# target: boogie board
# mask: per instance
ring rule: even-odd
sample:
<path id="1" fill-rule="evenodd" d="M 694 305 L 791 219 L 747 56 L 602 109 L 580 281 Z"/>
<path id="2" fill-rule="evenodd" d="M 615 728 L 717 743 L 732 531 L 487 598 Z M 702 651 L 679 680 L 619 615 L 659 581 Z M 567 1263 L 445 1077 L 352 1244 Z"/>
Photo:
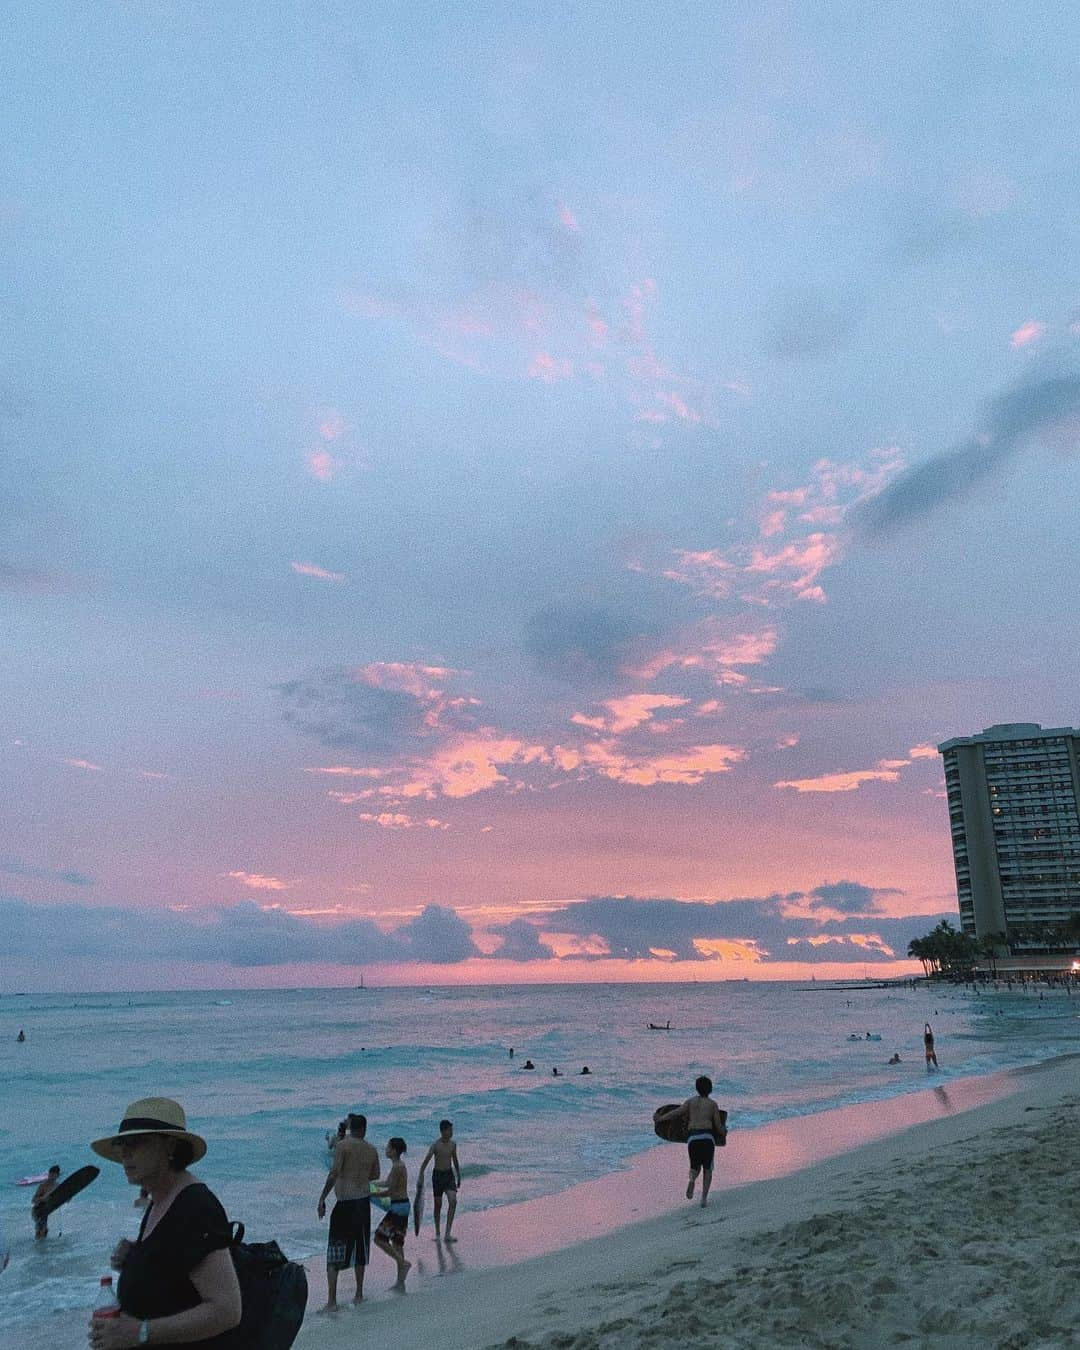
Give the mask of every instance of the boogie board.
<path id="1" fill-rule="evenodd" d="M 78 1169 L 62 1180 L 37 1208 L 44 1218 L 50 1215 L 95 1181 L 101 1172 L 96 1166 L 89 1165 Z"/>
<path id="2" fill-rule="evenodd" d="M 423 1215 L 424 1201 L 424 1190 L 422 1182 L 417 1187 L 413 1202 L 413 1220 L 414 1234 L 418 1236 L 420 1229 Z"/>
<path id="3" fill-rule="evenodd" d="M 13 1184 L 17 1186 L 24 1187 L 39 1184 L 48 1179 L 48 1172 L 36 1175 L 23 1177 L 15 1180 Z"/>
<path id="4" fill-rule="evenodd" d="M 658 1137 L 668 1142 L 685 1143 L 690 1133 L 685 1115 L 679 1114 L 681 1104 L 665 1104 L 655 1111 L 653 1117 L 654 1131 Z M 727 1112 L 720 1108 L 720 1115 L 724 1123 L 723 1131 L 714 1130 L 713 1135 L 715 1143 L 720 1147 L 725 1147 L 727 1136 Z"/>

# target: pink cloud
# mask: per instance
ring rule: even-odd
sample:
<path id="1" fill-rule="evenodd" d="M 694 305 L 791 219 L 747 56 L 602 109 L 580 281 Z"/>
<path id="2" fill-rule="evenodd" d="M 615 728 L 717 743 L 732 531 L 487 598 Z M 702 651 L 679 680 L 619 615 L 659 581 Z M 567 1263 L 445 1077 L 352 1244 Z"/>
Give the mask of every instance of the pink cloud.
<path id="1" fill-rule="evenodd" d="M 1047 332 L 1045 323 L 1035 320 L 1028 320 L 1012 333 L 1010 339 L 1010 345 L 1015 350 L 1022 348 L 1040 339 Z"/>
<path id="2" fill-rule="evenodd" d="M 606 714 L 596 717 L 589 717 L 577 712 L 570 718 L 573 723 L 615 735 L 633 729 L 650 720 L 657 709 L 681 707 L 687 705 L 688 699 L 660 694 L 632 694 L 623 697 L 604 701 L 602 706 L 607 710 Z"/>
<path id="3" fill-rule="evenodd" d="M 326 482 L 332 479 L 338 466 L 338 461 L 328 451 L 319 449 L 311 452 L 305 457 L 309 471 L 316 479 Z"/>
<path id="4" fill-rule="evenodd" d="M 311 774 L 349 777 L 376 778 L 381 776 L 382 771 L 376 768 L 336 765 L 334 766 L 305 766 L 303 772 Z"/>
<path id="5" fill-rule="evenodd" d="M 892 769 L 875 769 L 826 774 L 813 778 L 797 780 L 785 780 L 774 783 L 774 787 L 781 789 L 790 788 L 799 793 L 835 793 L 855 791 L 864 783 L 873 781 L 894 782 L 899 779 L 899 771 Z"/>
<path id="6" fill-rule="evenodd" d="M 357 818 L 364 822 L 375 824 L 381 828 L 392 829 L 409 829 L 420 826 L 432 829 L 444 830 L 449 828 L 449 823 L 434 817 L 418 820 L 404 813 L 394 812 L 384 812 L 380 813 L 360 812 Z"/>
<path id="7" fill-rule="evenodd" d="M 556 359 L 546 352 L 540 351 L 535 354 L 527 372 L 528 376 L 548 384 L 552 384 L 572 378 L 573 373 L 573 364 L 568 360 Z"/>
<path id="8" fill-rule="evenodd" d="M 657 390 L 656 399 L 663 405 L 670 408 L 679 419 L 695 424 L 702 422 L 702 415 L 687 404 L 685 400 L 678 394 L 672 391 Z"/>
<path id="9" fill-rule="evenodd" d="M 64 758 L 63 763 L 70 767 L 86 771 L 103 772 L 102 766 L 96 764 L 85 759 L 71 758 Z"/>
<path id="10" fill-rule="evenodd" d="M 786 524 L 787 514 L 782 508 L 766 513 L 759 524 L 759 532 L 762 538 L 770 538 L 783 532 Z"/>
<path id="11" fill-rule="evenodd" d="M 282 891 L 293 888 L 297 883 L 283 880 L 274 876 L 237 870 L 233 870 L 221 875 L 240 881 L 246 887 L 257 890 Z"/>
<path id="12" fill-rule="evenodd" d="M 577 749 L 556 748 L 556 762 L 568 772 L 581 768 L 592 769 L 603 777 L 629 785 L 647 787 L 663 784 L 697 785 L 707 776 L 727 772 L 746 757 L 746 752 L 739 747 L 724 744 L 696 745 L 681 751 L 651 755 L 638 755 L 622 752 L 614 741 L 587 744 Z"/>
<path id="13" fill-rule="evenodd" d="M 771 626 L 755 630 L 734 627 L 732 623 L 711 617 L 669 636 L 666 646 L 630 667 L 627 673 L 641 679 L 652 680 L 670 667 L 702 669 L 718 678 L 738 667 L 762 664 L 773 654 L 778 644 L 778 631 Z"/>
<path id="14" fill-rule="evenodd" d="M 568 232 L 575 233 L 580 232 L 580 225 L 573 213 L 565 204 L 558 203 L 558 218 L 560 223 Z"/>
<path id="15" fill-rule="evenodd" d="M 609 336 L 609 326 L 591 301 L 587 306 L 585 315 L 588 337 L 590 344 L 596 347 L 601 347 L 605 345 Z"/>
<path id="16" fill-rule="evenodd" d="M 332 442 L 341 438 L 348 429 L 347 424 L 341 413 L 336 410 L 332 409 L 322 416 L 318 424 L 318 433 L 325 442 Z"/>
<path id="17" fill-rule="evenodd" d="M 296 574 L 317 579 L 335 582 L 342 582 L 346 580 L 345 574 L 326 570 L 318 565 L 296 561 L 290 563 L 291 568 Z"/>
<path id="18" fill-rule="evenodd" d="M 935 745 L 929 744 L 921 744 L 913 747 L 909 750 L 908 755 L 911 760 L 922 759 L 936 759 L 939 753 Z"/>

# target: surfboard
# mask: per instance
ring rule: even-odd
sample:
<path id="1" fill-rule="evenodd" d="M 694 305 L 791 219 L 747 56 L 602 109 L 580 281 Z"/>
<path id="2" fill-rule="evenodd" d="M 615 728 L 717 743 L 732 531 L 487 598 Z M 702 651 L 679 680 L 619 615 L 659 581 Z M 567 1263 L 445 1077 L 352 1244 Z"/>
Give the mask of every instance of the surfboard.
<path id="1" fill-rule="evenodd" d="M 413 1202 L 413 1219 L 414 1235 L 419 1234 L 423 1214 L 424 1204 L 424 1192 L 423 1185 L 421 1184 L 417 1187 Z"/>
<path id="2" fill-rule="evenodd" d="M 680 1114 L 680 1104 L 664 1104 L 653 1113 L 654 1133 L 666 1142 L 686 1143 L 690 1133 L 685 1116 Z M 725 1147 L 727 1136 L 727 1112 L 721 1109 L 720 1114 L 725 1126 L 722 1131 L 713 1130 L 714 1142 L 720 1147 Z"/>
<path id="3" fill-rule="evenodd" d="M 89 1165 L 78 1169 L 62 1180 L 55 1188 L 40 1204 L 40 1209 L 46 1217 L 54 1212 L 95 1181 L 101 1172 L 96 1166 Z"/>
<path id="4" fill-rule="evenodd" d="M 13 1184 L 17 1186 L 24 1187 L 39 1184 L 48 1179 L 48 1172 L 36 1175 L 23 1177 L 15 1180 Z"/>

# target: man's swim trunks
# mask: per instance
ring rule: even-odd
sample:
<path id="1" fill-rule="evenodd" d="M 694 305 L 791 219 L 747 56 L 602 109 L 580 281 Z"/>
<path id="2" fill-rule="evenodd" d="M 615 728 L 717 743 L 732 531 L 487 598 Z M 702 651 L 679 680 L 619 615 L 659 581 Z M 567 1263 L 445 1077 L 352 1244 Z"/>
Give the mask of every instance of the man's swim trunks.
<path id="1" fill-rule="evenodd" d="M 327 1266 L 339 1270 L 347 1269 L 351 1265 L 361 1266 L 369 1263 L 371 1232 L 371 1213 L 370 1198 L 364 1198 L 348 1200 L 338 1200 L 331 1211 L 327 1252 Z"/>
<path id="2" fill-rule="evenodd" d="M 407 1231 L 410 1206 L 408 1200 L 391 1202 L 390 1207 L 384 1216 L 376 1231 L 376 1236 L 398 1248 L 403 1248 Z"/>
<path id="3" fill-rule="evenodd" d="M 715 1141 L 712 1133 L 696 1132 L 689 1136 L 687 1140 L 690 1166 L 696 1168 L 712 1169 L 715 1151 Z"/>
<path id="4" fill-rule="evenodd" d="M 441 1169 L 435 1168 L 432 1174 L 432 1185 L 434 1197 L 440 1197 L 447 1191 L 457 1192 L 457 1183 L 452 1169 Z"/>

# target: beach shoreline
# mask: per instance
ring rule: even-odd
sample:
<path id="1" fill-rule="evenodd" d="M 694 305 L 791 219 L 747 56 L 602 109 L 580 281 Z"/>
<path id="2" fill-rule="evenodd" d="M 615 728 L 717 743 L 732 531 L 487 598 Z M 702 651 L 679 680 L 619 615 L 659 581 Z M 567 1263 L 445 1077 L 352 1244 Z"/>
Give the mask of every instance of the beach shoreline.
<path id="1" fill-rule="evenodd" d="M 1068 1209 L 1062 1150 L 1068 1149 L 1080 1087 L 1076 1056 L 1061 1056 L 1039 1065 L 939 1085 L 896 1099 L 795 1118 L 743 1132 L 718 1159 L 713 1195 L 705 1211 L 680 1199 L 686 1173 L 682 1149 L 664 1145 L 640 1155 L 626 1175 L 582 1184 L 556 1197 L 469 1215 L 464 1191 L 457 1250 L 434 1243 L 429 1226 L 408 1244 L 416 1275 L 413 1291 L 404 1296 L 382 1295 L 378 1252 L 366 1306 L 324 1319 L 313 1314 L 322 1303 L 318 1262 L 311 1262 L 312 1308 L 297 1344 L 312 1350 L 343 1350 L 359 1337 L 389 1336 L 405 1344 L 439 1343 L 440 1350 L 471 1350 L 494 1345 L 590 1347 L 659 1345 L 677 1337 L 686 1345 L 730 1344 L 856 1346 L 916 1341 L 937 1346 L 1056 1344 L 1054 1327 L 1080 1315 L 1064 1286 L 1048 1299 L 1043 1341 L 1022 1339 L 1021 1312 L 1008 1309 L 1038 1285 L 1037 1245 L 1072 1242 L 1051 1197 Z M 1001 1241 L 1012 1203 L 1027 1207 L 1023 1240 L 1026 1279 L 1022 1289 L 998 1288 L 993 1301 L 1001 1335 L 989 1341 L 985 1319 L 956 1322 L 954 1280 L 940 1236 L 961 1212 L 976 1265 L 979 1249 Z M 1044 1154 L 1053 1184 L 1010 1186 L 1007 1162 L 1012 1153 L 1024 1153 L 1031 1180 Z M 917 1251 L 920 1233 L 942 1267 L 928 1284 Z M 994 1197 L 985 1211 L 958 1198 L 958 1187 Z M 713 1326 L 708 1315 L 722 1302 L 728 1323 Z M 601 1230 L 589 1234 L 580 1216 L 591 1211 Z M 485 1260 L 485 1248 L 495 1242 L 503 1263 Z M 606 1191 L 610 1204 L 599 1217 L 594 1209 Z M 1062 1254 L 1049 1254 L 1045 1280 Z M 825 1292 L 839 1281 L 840 1294 L 828 1301 Z"/>

